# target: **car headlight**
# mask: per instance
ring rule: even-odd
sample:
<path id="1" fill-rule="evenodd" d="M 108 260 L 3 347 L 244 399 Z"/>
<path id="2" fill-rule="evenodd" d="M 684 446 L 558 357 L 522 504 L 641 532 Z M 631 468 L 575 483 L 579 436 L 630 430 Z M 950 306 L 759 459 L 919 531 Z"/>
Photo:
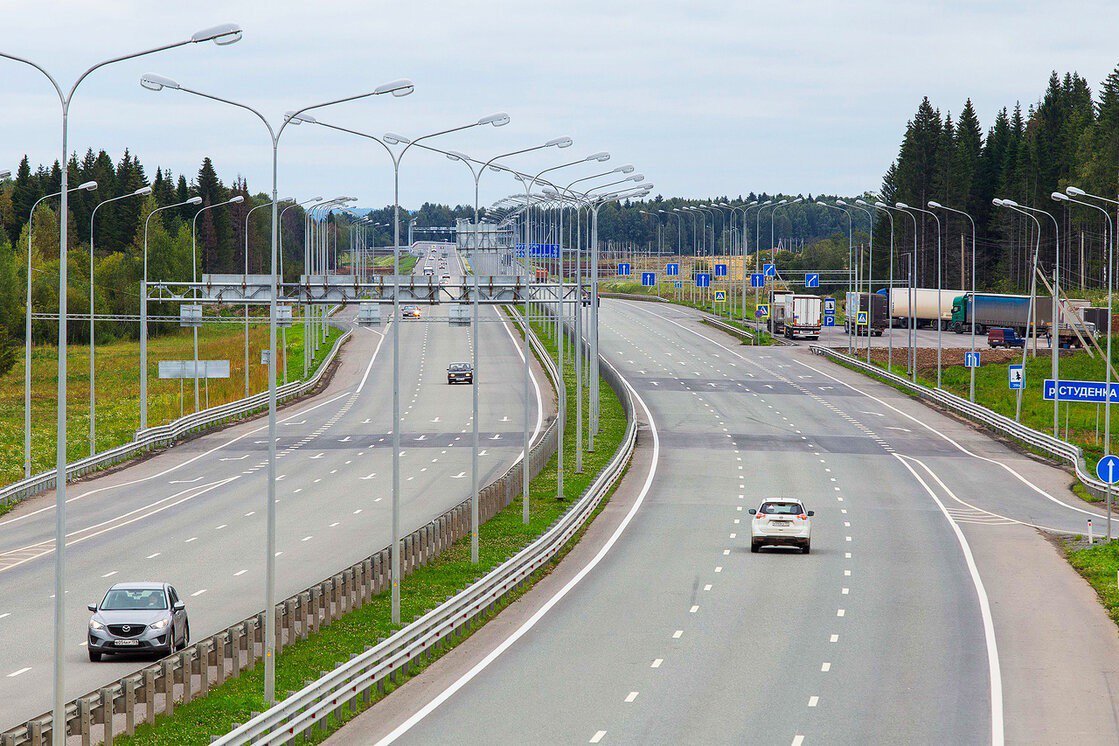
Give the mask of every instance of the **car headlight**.
<path id="1" fill-rule="evenodd" d="M 89 629 L 97 631 L 101 631 L 105 629 L 106 626 L 92 618 L 89 623 Z"/>
<path id="2" fill-rule="evenodd" d="M 168 619 L 161 619 L 149 625 L 152 630 L 161 630 L 165 628 L 168 624 Z"/>

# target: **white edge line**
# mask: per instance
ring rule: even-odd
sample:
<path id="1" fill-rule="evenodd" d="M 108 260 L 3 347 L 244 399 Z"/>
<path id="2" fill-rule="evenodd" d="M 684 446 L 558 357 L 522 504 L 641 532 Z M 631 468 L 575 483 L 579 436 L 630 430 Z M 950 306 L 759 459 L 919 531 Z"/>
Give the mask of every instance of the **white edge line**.
<path id="1" fill-rule="evenodd" d="M 596 566 L 612 548 L 640 508 L 653 483 L 658 466 L 660 445 L 658 431 L 649 408 L 631 384 L 618 372 L 619 377 L 645 412 L 653 440 L 653 454 L 649 471 L 637 498 L 629 511 L 598 553 L 570 580 L 560 589 L 531 617 L 476 665 L 390 733 L 377 742 L 377 746 L 386 746 L 405 734 L 467 684 L 531 629 Z"/>

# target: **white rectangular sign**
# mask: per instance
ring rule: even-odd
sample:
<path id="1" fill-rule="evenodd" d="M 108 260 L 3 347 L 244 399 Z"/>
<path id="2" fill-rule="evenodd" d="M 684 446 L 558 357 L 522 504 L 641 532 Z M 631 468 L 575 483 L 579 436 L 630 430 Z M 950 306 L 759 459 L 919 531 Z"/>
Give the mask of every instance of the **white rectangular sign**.
<path id="1" fill-rule="evenodd" d="M 195 371 L 195 360 L 165 360 L 158 363 L 159 379 L 192 379 L 196 377 L 202 379 L 225 379 L 230 377 L 230 360 L 197 360 L 197 375 Z"/>

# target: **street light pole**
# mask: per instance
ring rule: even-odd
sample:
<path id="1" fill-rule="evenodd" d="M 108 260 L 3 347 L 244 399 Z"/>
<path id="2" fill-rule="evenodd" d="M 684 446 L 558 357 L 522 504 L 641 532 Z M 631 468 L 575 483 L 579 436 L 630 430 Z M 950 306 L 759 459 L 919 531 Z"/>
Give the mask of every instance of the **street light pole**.
<path id="1" fill-rule="evenodd" d="M 976 348 L 976 332 L 975 307 L 977 287 L 976 273 L 977 263 L 976 224 L 971 215 L 962 210 L 945 206 L 934 201 L 928 201 L 928 207 L 935 209 L 940 209 L 962 215 L 968 219 L 971 225 L 971 245 L 972 249 L 971 278 L 971 305 L 972 309 L 970 349 L 974 355 Z M 972 366 L 970 370 L 969 393 L 969 400 L 974 403 L 975 399 L 976 366 Z"/>
<path id="2" fill-rule="evenodd" d="M 1018 204 L 1012 200 L 995 198 L 991 203 L 997 207 L 1003 207 L 1028 217 L 1034 222 L 1037 229 L 1037 235 L 1031 273 L 1030 294 L 1026 324 L 1027 339 L 1023 347 L 1022 359 L 1023 373 L 1025 366 L 1029 339 L 1032 325 L 1032 333 L 1034 340 L 1035 359 L 1037 345 L 1036 290 L 1037 269 L 1041 239 L 1041 223 L 1029 212 L 1020 208 Z M 1024 387 L 1016 391 L 1016 410 L 1015 421 L 1020 423 L 1022 402 Z"/>
<path id="3" fill-rule="evenodd" d="M 894 239 L 894 220 L 891 211 L 895 209 L 880 201 L 874 202 L 874 207 L 882 212 L 887 216 L 890 226 L 890 238 L 889 271 L 889 280 L 887 288 L 887 302 L 888 340 L 887 371 L 892 371 L 892 353 L 893 309 L 892 300 L 894 277 L 894 256 L 895 252 Z"/>
<path id="4" fill-rule="evenodd" d="M 198 216 L 203 212 L 216 207 L 243 202 L 243 196 L 237 195 L 229 200 L 211 205 L 204 206 L 196 212 L 192 219 L 192 283 L 197 283 L 197 265 L 196 232 Z M 192 328 L 193 336 L 194 395 L 194 411 L 198 413 L 200 404 L 199 389 L 198 364 L 199 359 L 198 336 L 198 325 Z M 207 400 L 208 398 L 208 375 L 207 377 Z M 247 311 L 246 313 L 246 325 L 247 323 Z"/>
<path id="5" fill-rule="evenodd" d="M 942 388 L 942 337 L 943 321 L 942 298 L 943 294 L 942 261 L 942 230 L 940 218 L 935 212 L 918 207 L 911 207 L 899 202 L 899 207 L 932 216 L 936 224 L 937 236 L 937 285 L 938 291 L 936 328 L 937 332 L 937 389 Z"/>

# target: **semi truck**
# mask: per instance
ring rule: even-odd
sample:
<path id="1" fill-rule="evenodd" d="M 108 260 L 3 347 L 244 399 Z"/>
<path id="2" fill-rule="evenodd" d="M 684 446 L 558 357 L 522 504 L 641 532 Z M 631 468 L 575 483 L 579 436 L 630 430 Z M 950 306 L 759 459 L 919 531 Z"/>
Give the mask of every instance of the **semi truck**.
<path id="1" fill-rule="evenodd" d="M 894 320 L 894 326 L 907 327 L 912 316 L 917 328 L 931 326 L 935 329 L 938 318 L 942 328 L 947 328 L 952 318 L 952 305 L 955 298 L 963 294 L 964 290 L 894 287 L 889 289 L 890 313 Z"/>
<path id="2" fill-rule="evenodd" d="M 772 297 L 769 325 L 771 334 L 775 335 L 784 334 L 785 328 L 785 316 L 786 302 L 793 296 L 793 292 L 778 290 L 773 290 Z"/>
<path id="3" fill-rule="evenodd" d="M 1035 297 L 1033 320 L 1029 317 L 1030 296 L 987 293 L 978 293 L 974 296 L 970 293 L 962 293 L 952 300 L 949 329 L 959 334 L 970 333 L 973 315 L 977 334 L 986 334 L 987 330 L 993 327 L 1014 329 L 1021 336 L 1028 337 L 1034 327 L 1044 330 L 1052 319 L 1052 300 L 1047 297 Z"/>
<path id="4" fill-rule="evenodd" d="M 846 333 L 863 334 L 869 333 L 874 336 L 882 336 L 883 332 L 889 325 L 889 304 L 888 299 L 884 294 L 874 293 L 861 293 L 847 292 L 845 300 L 845 314 L 844 329 Z M 869 310 L 868 325 L 862 326 L 857 325 L 858 313 L 863 310 Z"/>
<path id="5" fill-rule="evenodd" d="M 822 298 L 814 295 L 789 294 L 785 299 L 784 312 L 784 336 L 791 339 L 795 339 L 799 336 L 812 340 L 819 339 L 822 322 Z"/>

